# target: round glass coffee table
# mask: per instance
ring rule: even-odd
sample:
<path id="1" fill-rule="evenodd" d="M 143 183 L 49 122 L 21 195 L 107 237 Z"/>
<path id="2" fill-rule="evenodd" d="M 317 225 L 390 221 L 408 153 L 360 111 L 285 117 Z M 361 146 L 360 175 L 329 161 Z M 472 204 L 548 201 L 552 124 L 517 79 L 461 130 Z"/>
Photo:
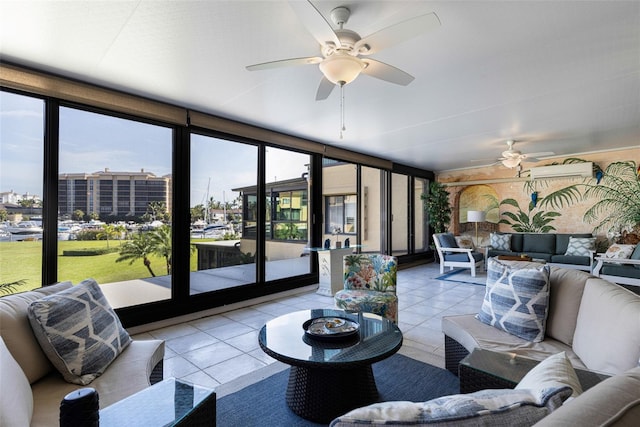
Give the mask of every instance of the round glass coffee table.
<path id="1" fill-rule="evenodd" d="M 291 366 L 286 396 L 286 402 L 293 412 L 306 419 L 325 424 L 349 410 L 376 402 L 378 397 L 378 393 L 371 365 L 390 356 L 400 349 L 403 339 L 401 331 L 393 322 L 374 314 L 368 313 L 351 314 L 340 310 L 320 309 L 313 309 L 295 312 L 278 317 L 266 323 L 260 331 L 258 340 L 261 347 L 268 355 Z M 335 317 L 356 323 L 358 328 L 356 333 L 345 333 L 338 337 L 324 336 L 308 333 L 303 325 L 308 325 L 311 319 Z"/>

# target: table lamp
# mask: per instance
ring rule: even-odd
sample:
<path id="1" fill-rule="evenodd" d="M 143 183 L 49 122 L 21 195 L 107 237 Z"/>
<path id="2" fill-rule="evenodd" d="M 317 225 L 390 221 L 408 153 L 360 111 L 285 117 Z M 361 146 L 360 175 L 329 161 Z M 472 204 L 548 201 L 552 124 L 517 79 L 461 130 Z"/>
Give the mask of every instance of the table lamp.
<path id="1" fill-rule="evenodd" d="M 467 215 L 467 222 L 471 222 L 475 223 L 475 235 L 476 247 L 478 244 L 478 223 L 480 222 L 484 222 L 486 218 L 486 213 L 483 211 L 468 210 Z"/>

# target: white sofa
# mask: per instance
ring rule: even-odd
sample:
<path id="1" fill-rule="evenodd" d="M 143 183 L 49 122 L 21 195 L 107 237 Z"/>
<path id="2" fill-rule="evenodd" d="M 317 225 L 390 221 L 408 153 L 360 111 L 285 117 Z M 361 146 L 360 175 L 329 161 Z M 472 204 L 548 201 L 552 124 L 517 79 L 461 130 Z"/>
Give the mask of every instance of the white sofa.
<path id="1" fill-rule="evenodd" d="M 459 361 L 475 348 L 481 348 L 512 353 L 542 361 L 564 351 L 574 367 L 612 375 L 561 406 L 527 404 L 519 406 L 512 401 L 492 411 L 482 405 L 496 396 L 503 396 L 506 402 L 511 394 L 506 390 L 482 390 L 472 394 L 447 396 L 426 402 L 384 402 L 357 409 L 336 419 L 331 423 L 331 427 L 346 427 L 395 425 L 428 426 L 528 425 L 557 427 L 596 426 L 636 427 L 640 418 L 640 296 L 626 289 L 579 270 L 550 267 L 550 300 L 545 339 L 537 343 L 529 342 L 477 320 L 473 314 L 442 317 L 442 329 L 445 335 L 446 368 L 457 375 Z M 537 374 L 538 380 L 554 380 L 559 371 L 550 370 L 544 375 Z M 522 268 L 532 264 L 518 261 L 508 263 Z M 528 411 L 527 406 L 545 413 L 532 415 Z M 477 411 L 472 417 L 464 414 L 466 409 Z"/>
<path id="2" fill-rule="evenodd" d="M 64 396 L 74 390 L 84 387 L 91 387 L 97 390 L 101 409 L 147 387 L 152 383 L 162 379 L 164 348 L 164 340 L 134 340 L 124 350 L 107 368 L 105 372 L 86 386 L 66 382 L 46 357 L 33 333 L 26 311 L 32 302 L 46 296 L 71 287 L 70 281 L 28 292 L 0 297 L 0 364 L 0 425 L 4 427 L 47 426 L 58 425 L 60 403 Z"/>
<path id="3" fill-rule="evenodd" d="M 503 352 L 509 352 L 540 361 L 553 354 L 565 351 L 575 368 L 590 370 L 611 375 L 619 374 L 637 366 L 640 360 L 640 296 L 620 286 L 578 270 L 550 267 L 550 295 L 545 340 L 537 343 L 527 341 L 479 321 L 474 314 L 447 316 L 442 318 L 442 330 L 445 336 L 446 368 L 457 375 L 459 361 L 476 347 Z M 521 265 L 527 263 L 514 262 Z"/>

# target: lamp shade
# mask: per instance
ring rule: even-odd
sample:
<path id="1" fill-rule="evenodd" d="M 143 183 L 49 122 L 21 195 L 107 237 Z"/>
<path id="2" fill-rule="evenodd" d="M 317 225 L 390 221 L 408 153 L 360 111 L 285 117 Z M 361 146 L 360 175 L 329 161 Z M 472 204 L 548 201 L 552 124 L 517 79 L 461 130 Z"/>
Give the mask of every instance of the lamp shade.
<path id="1" fill-rule="evenodd" d="M 467 212 L 467 222 L 484 222 L 486 218 L 486 213 L 483 211 L 477 211 L 471 210 Z"/>
<path id="2" fill-rule="evenodd" d="M 366 64 L 361 60 L 348 54 L 342 53 L 335 53 L 319 64 L 319 68 L 328 80 L 335 84 L 347 84 L 353 81 L 360 73 L 364 69 Z"/>

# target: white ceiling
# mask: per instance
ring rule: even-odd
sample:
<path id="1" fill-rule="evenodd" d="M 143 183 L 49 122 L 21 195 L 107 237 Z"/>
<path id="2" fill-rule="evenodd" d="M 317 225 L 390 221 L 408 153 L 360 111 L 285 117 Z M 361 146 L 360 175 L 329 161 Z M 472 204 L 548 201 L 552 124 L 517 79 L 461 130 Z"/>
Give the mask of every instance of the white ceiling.
<path id="1" fill-rule="evenodd" d="M 317 1 L 311 1 L 326 18 L 336 6 L 347 6 L 352 14 L 346 27 L 364 36 L 414 16 L 435 11 L 443 25 L 437 29 L 371 56 L 416 76 L 409 86 L 399 86 L 364 75 L 345 87 L 346 131 L 340 140 L 340 96 L 336 89 L 326 101 L 314 101 L 321 73 L 316 65 L 248 72 L 245 65 L 281 59 L 319 55 L 319 47 L 287 1 L 51 1 L 0 1 L 0 59 L 17 63 L 326 143 L 383 157 L 404 164 L 436 171 L 490 164 L 506 147 L 506 139 L 517 139 L 515 148 L 525 153 L 553 151 L 558 156 L 628 147 L 640 148 L 640 1 Z"/>

